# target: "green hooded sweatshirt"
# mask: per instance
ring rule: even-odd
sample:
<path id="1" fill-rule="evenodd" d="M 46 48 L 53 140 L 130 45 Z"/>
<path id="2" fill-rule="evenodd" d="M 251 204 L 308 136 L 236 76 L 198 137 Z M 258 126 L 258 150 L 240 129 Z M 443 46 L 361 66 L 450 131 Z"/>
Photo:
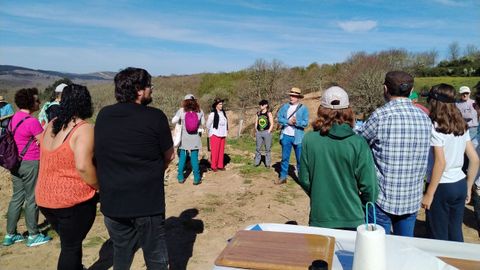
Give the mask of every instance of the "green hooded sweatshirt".
<path id="1" fill-rule="evenodd" d="M 375 202 L 378 194 L 378 186 L 372 153 L 364 138 L 355 134 L 351 127 L 347 124 L 338 125 L 334 124 L 327 135 L 322 136 L 319 131 L 313 131 L 306 134 L 302 142 L 302 151 L 300 165 L 299 180 L 300 184 L 310 198 L 310 226 L 333 228 L 354 228 L 365 222 L 364 205 L 368 202 Z"/>

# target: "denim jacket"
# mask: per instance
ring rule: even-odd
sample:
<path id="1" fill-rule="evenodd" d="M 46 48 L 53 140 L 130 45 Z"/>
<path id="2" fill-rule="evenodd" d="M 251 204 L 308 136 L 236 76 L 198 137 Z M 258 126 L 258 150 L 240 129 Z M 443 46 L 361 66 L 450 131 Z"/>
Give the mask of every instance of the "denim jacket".
<path id="1" fill-rule="evenodd" d="M 302 105 L 295 114 L 296 119 L 294 144 L 296 145 L 301 144 L 304 134 L 304 129 L 308 126 L 309 120 L 309 115 L 307 107 L 304 105 Z M 278 116 L 278 121 L 282 128 L 282 129 L 288 126 L 288 121 L 289 121 L 287 113 L 290 106 L 290 103 L 286 103 L 279 109 Z M 283 131 L 280 136 L 281 140 L 283 137 Z"/>

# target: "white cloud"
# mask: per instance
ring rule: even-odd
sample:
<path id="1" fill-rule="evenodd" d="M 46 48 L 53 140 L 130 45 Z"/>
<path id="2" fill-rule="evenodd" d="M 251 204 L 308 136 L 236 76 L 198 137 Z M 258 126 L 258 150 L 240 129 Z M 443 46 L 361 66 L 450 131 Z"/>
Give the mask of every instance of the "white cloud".
<path id="1" fill-rule="evenodd" d="M 377 22 L 372 20 L 355 21 L 351 20 L 352 21 L 346 21 L 340 22 L 339 21 L 338 26 L 345 31 L 350 32 L 365 32 L 369 31 L 373 29 L 377 26 Z"/>

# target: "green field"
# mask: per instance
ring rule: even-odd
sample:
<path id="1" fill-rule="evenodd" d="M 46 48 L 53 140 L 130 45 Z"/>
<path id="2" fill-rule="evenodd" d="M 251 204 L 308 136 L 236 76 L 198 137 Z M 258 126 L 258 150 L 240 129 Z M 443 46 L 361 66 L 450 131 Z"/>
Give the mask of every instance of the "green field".
<path id="1" fill-rule="evenodd" d="M 454 86 L 458 90 L 460 86 L 465 86 L 463 85 L 469 86 L 472 90 L 472 92 L 476 92 L 471 88 L 480 81 L 480 77 L 416 77 L 414 87 L 417 92 L 421 92 L 421 90 L 428 90 L 431 86 L 442 83 L 446 83 Z"/>

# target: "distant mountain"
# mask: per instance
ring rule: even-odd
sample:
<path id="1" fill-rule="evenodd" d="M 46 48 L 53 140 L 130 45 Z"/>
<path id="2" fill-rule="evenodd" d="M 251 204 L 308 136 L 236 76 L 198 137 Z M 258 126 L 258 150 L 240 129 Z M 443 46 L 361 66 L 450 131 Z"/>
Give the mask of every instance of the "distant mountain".
<path id="1" fill-rule="evenodd" d="M 16 66 L 8 65 L 0 65 L 0 90 L 8 90 L 21 87 L 34 87 L 43 88 L 62 78 L 68 78 L 77 84 L 90 85 L 111 82 L 116 74 L 115 72 L 98 72 L 86 74 L 67 73 L 55 71 L 42 70 L 38 70 Z"/>

